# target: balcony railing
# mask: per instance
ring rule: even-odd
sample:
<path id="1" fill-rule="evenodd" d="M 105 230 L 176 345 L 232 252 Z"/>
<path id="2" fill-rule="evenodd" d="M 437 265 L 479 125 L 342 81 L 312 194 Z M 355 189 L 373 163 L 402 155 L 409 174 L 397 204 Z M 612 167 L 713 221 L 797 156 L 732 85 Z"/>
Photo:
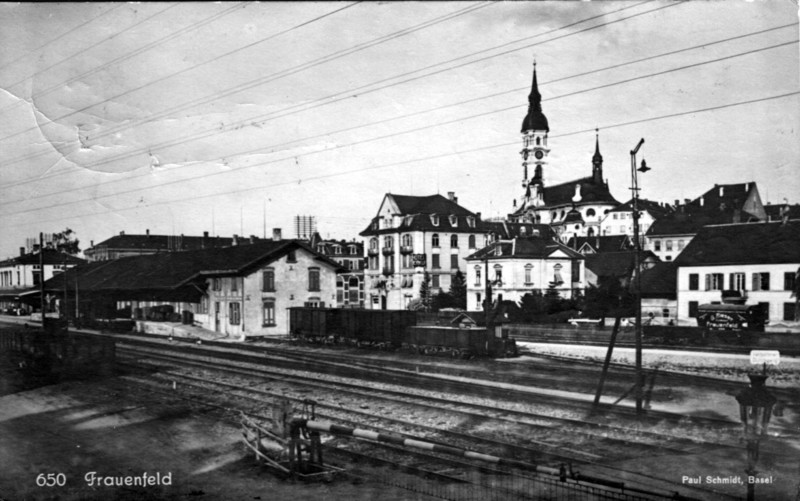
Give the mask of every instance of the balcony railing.
<path id="1" fill-rule="evenodd" d="M 400 250 L 401 254 L 411 254 L 413 251 L 413 247 L 410 245 L 404 245 L 400 247 Z"/>
<path id="2" fill-rule="evenodd" d="M 376 256 L 380 253 L 379 252 L 377 248 L 369 248 L 368 251 L 367 250 L 369 256 Z"/>
<path id="3" fill-rule="evenodd" d="M 385 255 L 390 255 L 394 253 L 394 248 L 392 247 L 383 247 L 382 252 Z"/>

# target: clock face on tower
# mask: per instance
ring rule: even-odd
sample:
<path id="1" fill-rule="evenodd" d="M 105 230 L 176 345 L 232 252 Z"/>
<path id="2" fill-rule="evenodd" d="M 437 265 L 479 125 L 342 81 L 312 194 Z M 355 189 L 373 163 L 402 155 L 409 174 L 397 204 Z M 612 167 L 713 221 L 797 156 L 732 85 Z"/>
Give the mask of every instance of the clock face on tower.
<path id="1" fill-rule="evenodd" d="M 540 150 L 536 150 L 538 151 L 535 151 L 534 155 L 536 159 L 542 159 L 544 155 L 544 153 Z"/>

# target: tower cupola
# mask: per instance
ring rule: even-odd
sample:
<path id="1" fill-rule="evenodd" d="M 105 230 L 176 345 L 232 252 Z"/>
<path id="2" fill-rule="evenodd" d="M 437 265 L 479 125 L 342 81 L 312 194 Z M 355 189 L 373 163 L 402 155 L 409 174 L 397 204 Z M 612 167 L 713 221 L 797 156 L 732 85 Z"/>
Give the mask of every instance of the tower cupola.
<path id="1" fill-rule="evenodd" d="M 549 126 L 546 116 L 542 113 L 541 100 L 542 96 L 539 92 L 538 88 L 536 68 L 536 63 L 534 62 L 533 78 L 531 91 L 528 97 L 529 101 L 528 111 L 523 121 L 521 131 L 523 133 L 530 131 L 540 131 L 549 132 Z"/>

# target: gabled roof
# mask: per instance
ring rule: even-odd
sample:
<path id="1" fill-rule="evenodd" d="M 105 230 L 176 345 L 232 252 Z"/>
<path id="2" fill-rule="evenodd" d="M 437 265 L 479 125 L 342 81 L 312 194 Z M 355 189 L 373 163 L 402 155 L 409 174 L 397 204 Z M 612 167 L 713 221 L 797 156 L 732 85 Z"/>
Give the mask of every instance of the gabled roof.
<path id="1" fill-rule="evenodd" d="M 619 278 L 632 276 L 631 275 L 635 267 L 635 251 L 624 251 L 620 252 L 609 252 L 585 255 L 585 267 L 599 277 L 615 277 Z M 658 259 L 651 251 L 643 251 L 641 257 L 641 263 L 647 260 L 654 261 L 658 261 Z"/>
<path id="2" fill-rule="evenodd" d="M 641 293 L 643 298 L 652 298 L 677 299 L 677 266 L 675 262 L 658 262 L 651 268 L 643 270 L 641 278 Z"/>
<path id="3" fill-rule="evenodd" d="M 591 248 L 592 252 L 598 253 L 601 252 L 616 252 L 628 250 L 633 246 L 632 241 L 628 235 L 607 235 L 605 236 L 581 237 L 571 237 L 567 242 L 567 246 L 578 251 L 583 253 L 584 248 L 587 246 Z"/>
<path id="4" fill-rule="evenodd" d="M 136 234 L 119 234 L 97 244 L 86 251 L 91 252 L 99 248 L 120 249 L 151 250 L 153 251 L 194 250 L 213 247 L 228 247 L 232 245 L 234 239 L 225 237 L 172 235 Z M 243 237 L 241 241 L 247 241 Z"/>
<path id="5" fill-rule="evenodd" d="M 84 259 L 52 249 L 45 248 L 41 257 L 45 265 L 76 265 L 87 262 Z M 40 253 L 36 251 L 2 261 L 0 261 L 0 267 L 4 267 L 20 265 L 36 265 L 40 263 Z"/>
<path id="6" fill-rule="evenodd" d="M 550 238 L 536 237 L 517 237 L 510 241 L 506 240 L 500 240 L 492 243 L 486 247 L 479 250 L 466 258 L 467 261 L 488 259 L 492 260 L 513 258 L 530 259 L 544 259 L 559 251 L 565 254 L 570 258 L 583 259 L 584 256 L 569 248 L 563 244 Z M 498 246 L 501 250 L 498 256 Z"/>
<path id="7" fill-rule="evenodd" d="M 302 248 L 314 255 L 318 261 L 338 270 L 342 269 L 337 263 L 317 253 L 301 242 L 294 240 L 262 241 L 247 245 L 169 253 L 163 253 L 126 257 L 115 260 L 90 263 L 76 267 L 47 281 L 44 286 L 50 290 L 63 288 L 64 275 L 70 284 L 77 282 L 81 291 L 99 293 L 104 292 L 136 295 L 166 293 L 183 289 L 196 290 L 205 277 L 218 276 L 243 276 L 258 267 L 278 259 L 292 250 Z"/>
<path id="8" fill-rule="evenodd" d="M 800 263 L 800 220 L 793 220 L 786 223 L 776 222 L 718 225 L 706 226 L 700 230 L 675 261 L 680 266 L 722 265 L 731 264 L 793 264 Z"/>
<path id="9" fill-rule="evenodd" d="M 589 203 L 604 203 L 616 205 L 619 203 L 611 194 L 606 183 L 595 183 L 592 176 L 552 186 L 545 186 L 543 192 L 543 199 L 546 207 L 554 206 L 569 205 L 573 203 L 573 198 L 576 194 L 576 186 L 580 185 L 580 201 L 574 200 L 575 204 L 580 206 Z"/>
<path id="10" fill-rule="evenodd" d="M 653 218 L 658 219 L 672 213 L 674 209 L 668 204 L 658 202 L 645 199 L 639 199 L 638 206 L 640 211 L 647 211 Z M 609 211 L 610 213 L 617 212 L 633 212 L 633 198 L 627 202 Z"/>
<path id="11" fill-rule="evenodd" d="M 647 232 L 648 236 L 692 234 L 697 233 L 702 226 L 735 223 L 738 217 L 739 222 L 748 222 L 759 221 L 763 216 L 753 213 L 762 211 L 763 207 L 760 203 L 756 183 L 741 183 L 737 184 L 716 185 L 698 198 L 676 208 L 674 212 L 655 221 Z M 756 201 L 753 207 L 749 207 L 746 202 L 751 199 Z"/>

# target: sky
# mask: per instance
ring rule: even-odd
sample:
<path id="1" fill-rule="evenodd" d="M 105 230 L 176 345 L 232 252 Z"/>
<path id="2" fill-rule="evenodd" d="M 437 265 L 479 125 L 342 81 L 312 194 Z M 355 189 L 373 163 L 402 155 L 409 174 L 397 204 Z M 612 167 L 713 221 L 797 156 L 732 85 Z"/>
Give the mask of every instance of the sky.
<path id="1" fill-rule="evenodd" d="M 120 233 L 271 236 L 273 228 L 282 228 L 284 237 L 294 237 L 293 217 L 314 215 L 322 237 L 355 240 L 376 213 L 385 193 L 420 195 L 454 192 L 463 206 L 486 217 L 505 217 L 522 195 L 521 132 L 535 59 L 543 110 L 550 123 L 550 157 L 543 174 L 548 186 L 590 175 L 597 128 L 610 191 L 622 203 L 630 198 L 630 151 L 644 138 L 637 160 L 645 159 L 652 170 L 639 177 L 642 198 L 667 202 L 696 198 L 716 184 L 756 182 L 764 203 L 800 203 L 800 82 L 797 2 L 788 0 L 710 2 L 488 2 L 44 3 L 0 3 L 0 258 L 16 255 L 29 237 L 72 229 L 84 248 Z"/>

